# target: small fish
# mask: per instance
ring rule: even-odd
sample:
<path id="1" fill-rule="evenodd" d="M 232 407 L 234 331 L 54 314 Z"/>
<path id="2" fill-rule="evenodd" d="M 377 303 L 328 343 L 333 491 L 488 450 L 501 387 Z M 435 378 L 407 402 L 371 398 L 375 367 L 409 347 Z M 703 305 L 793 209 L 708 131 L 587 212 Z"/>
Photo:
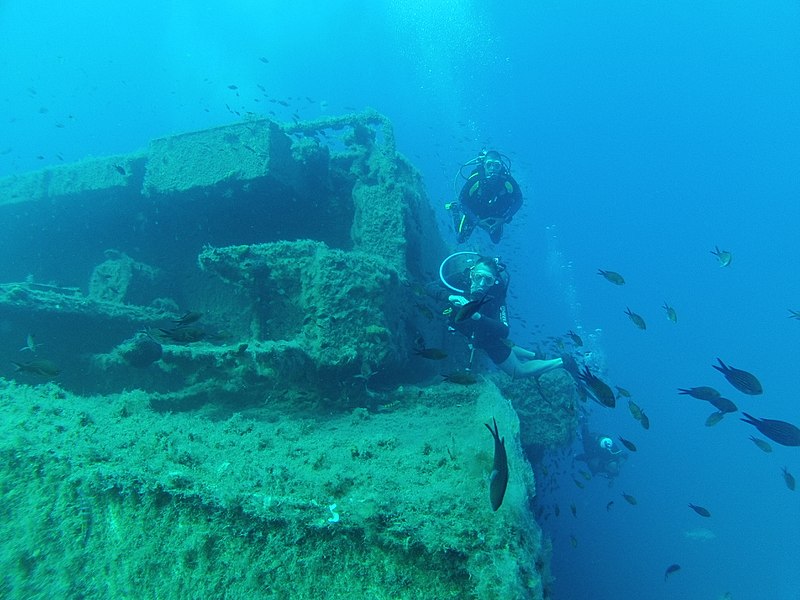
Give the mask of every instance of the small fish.
<path id="1" fill-rule="evenodd" d="M 750 435 L 749 439 L 761 450 L 766 453 L 770 453 L 773 451 L 771 446 L 767 441 L 755 437 Z"/>
<path id="2" fill-rule="evenodd" d="M 780 420 L 755 418 L 747 413 L 741 413 L 745 416 L 741 420 L 756 427 L 761 433 L 770 439 L 784 446 L 800 446 L 800 428 L 788 422 Z"/>
<path id="3" fill-rule="evenodd" d="M 573 481 L 578 488 L 581 489 L 585 489 L 585 485 L 580 481 L 579 481 L 573 477 Z"/>
<path id="4" fill-rule="evenodd" d="M 575 504 L 571 502 L 570 506 L 570 510 L 574 517 L 577 517 L 577 509 Z"/>
<path id="5" fill-rule="evenodd" d="M 612 500 L 607 503 L 606 508 L 606 509 L 608 513 L 614 504 L 614 501 Z"/>
<path id="6" fill-rule="evenodd" d="M 730 265 L 732 260 L 732 256 L 731 252 L 722 250 L 722 252 L 716 245 L 715 250 L 709 252 L 713 255 L 716 256 L 718 260 L 721 267 L 726 267 Z"/>
<path id="7" fill-rule="evenodd" d="M 695 505 L 690 503 L 688 506 L 699 515 L 706 518 L 711 517 L 711 513 L 705 508 L 701 506 Z"/>
<path id="8" fill-rule="evenodd" d="M 447 358 L 448 354 L 442 350 L 438 348 L 422 348 L 414 351 L 414 354 L 423 358 L 431 360 L 442 360 Z"/>
<path id="9" fill-rule="evenodd" d="M 460 323 L 470 318 L 481 309 L 480 308 L 490 300 L 489 294 L 487 292 L 481 299 L 471 300 L 459 308 L 454 318 L 454 323 Z"/>
<path id="10" fill-rule="evenodd" d="M 711 427 L 719 423 L 724 417 L 724 413 L 720 411 L 715 411 L 709 415 L 705 422 L 705 427 Z"/>
<path id="11" fill-rule="evenodd" d="M 669 576 L 674 573 L 680 570 L 681 568 L 679 564 L 673 564 L 669 566 L 668 566 L 666 570 L 665 569 L 664 580 L 666 581 Z"/>
<path id="12" fill-rule="evenodd" d="M 267 64 L 269 63 L 269 59 L 263 56 L 261 56 L 260 58 L 259 56 L 259 61 L 265 64 Z"/>
<path id="13" fill-rule="evenodd" d="M 197 322 L 204 315 L 201 312 L 187 311 L 184 315 L 172 321 L 174 323 L 179 327 L 181 327 Z"/>
<path id="14" fill-rule="evenodd" d="M 640 423 L 645 430 L 649 430 L 650 426 L 650 422 L 649 418 L 643 410 L 641 412 L 641 418 L 639 419 Z"/>
<path id="15" fill-rule="evenodd" d="M 757 378 L 752 374 L 746 371 L 727 366 L 719 357 L 717 359 L 721 366 L 712 365 L 712 367 L 721 372 L 728 382 L 741 392 L 750 395 L 758 395 L 763 393 L 763 389 L 761 384 Z"/>
<path id="16" fill-rule="evenodd" d="M 177 343 L 190 343 L 200 341 L 206 337 L 206 332 L 199 328 L 193 327 L 178 327 L 169 330 L 160 328 L 158 329 L 163 337 Z"/>
<path id="17" fill-rule="evenodd" d="M 630 319 L 636 327 L 642 330 L 646 330 L 646 324 L 644 320 L 641 316 L 636 313 L 632 312 L 627 306 L 625 313 Z"/>
<path id="18" fill-rule="evenodd" d="M 629 399 L 628 404 L 629 410 L 634 419 L 638 421 L 641 421 L 643 413 L 640 407 L 633 401 Z"/>
<path id="19" fill-rule="evenodd" d="M 487 423 L 484 424 L 490 432 L 494 440 L 494 458 L 492 470 L 490 477 L 490 500 L 493 510 L 497 511 L 503 501 L 508 481 L 508 466 L 506 449 L 504 443 L 504 437 L 500 439 L 497 423 L 493 417 L 493 424 L 494 428 Z"/>
<path id="20" fill-rule="evenodd" d="M 56 364 L 51 361 L 43 359 L 39 359 L 24 363 L 20 363 L 13 361 L 11 361 L 17 372 L 30 373 L 30 374 L 45 378 L 55 378 L 61 373 L 61 369 Z"/>
<path id="21" fill-rule="evenodd" d="M 27 350 L 36 355 L 38 348 L 42 345 L 37 343 L 34 334 L 28 334 L 26 340 L 26 345 L 19 350 L 23 351 Z"/>
<path id="22" fill-rule="evenodd" d="M 127 173 L 124 167 L 118 164 L 114 164 L 113 166 L 116 171 L 121 175 L 123 176 L 127 176 Z"/>
<path id="23" fill-rule="evenodd" d="M 572 331 L 571 329 L 567 334 L 570 339 L 572 340 L 575 345 L 579 347 L 583 346 L 583 342 L 580 336 Z"/>
<path id="24" fill-rule="evenodd" d="M 471 385 L 475 384 L 479 381 L 476 376 L 470 372 L 466 371 L 456 371 L 452 373 L 441 375 L 446 382 L 462 385 Z"/>
<path id="25" fill-rule="evenodd" d="M 719 398 L 721 394 L 715 388 L 707 386 L 700 386 L 687 389 L 682 388 L 678 388 L 679 394 L 689 395 L 695 398 L 708 401 L 714 398 Z"/>
<path id="26" fill-rule="evenodd" d="M 591 480 L 592 478 L 592 474 L 582 469 L 578 471 L 581 476 L 587 481 Z"/>
<path id="27" fill-rule="evenodd" d="M 616 285 L 624 285 L 625 283 L 623 276 L 616 272 L 612 271 L 606 271 L 598 268 L 598 274 L 602 276 L 607 280 L 612 283 Z"/>
<path id="28" fill-rule="evenodd" d="M 623 491 L 622 495 L 625 500 L 630 504 L 632 505 L 636 505 L 638 504 L 637 499 L 633 496 L 624 492 Z"/>
<path id="29" fill-rule="evenodd" d="M 637 448 L 634 443 L 626 439 L 619 435 L 619 439 L 621 442 L 628 450 L 632 452 L 636 452 Z"/>
<path id="30" fill-rule="evenodd" d="M 667 318 L 673 323 L 677 323 L 677 314 L 674 308 L 665 301 L 662 308 L 665 310 Z"/>
<path id="31" fill-rule="evenodd" d="M 571 545 L 573 548 L 577 548 L 578 542 L 576 537 L 572 534 L 570 536 L 570 541 Z"/>
<path id="32" fill-rule="evenodd" d="M 238 86 L 233 84 L 229 85 L 226 87 L 231 90 L 238 90 Z"/>
<path id="33" fill-rule="evenodd" d="M 796 487 L 795 477 L 787 470 L 787 466 L 782 468 L 783 475 L 786 485 L 789 490 L 794 491 Z"/>
<path id="34" fill-rule="evenodd" d="M 626 389 L 619 386 L 615 386 L 617 390 L 617 396 L 620 397 L 631 398 L 631 393 Z"/>
<path id="35" fill-rule="evenodd" d="M 738 408 L 735 403 L 728 399 L 723 397 L 709 399 L 708 402 L 714 406 L 719 411 L 725 414 L 735 412 L 739 409 Z"/>
<path id="36" fill-rule="evenodd" d="M 789 309 L 790 314 L 788 318 L 797 319 L 795 320 L 800 320 L 800 311 Z"/>

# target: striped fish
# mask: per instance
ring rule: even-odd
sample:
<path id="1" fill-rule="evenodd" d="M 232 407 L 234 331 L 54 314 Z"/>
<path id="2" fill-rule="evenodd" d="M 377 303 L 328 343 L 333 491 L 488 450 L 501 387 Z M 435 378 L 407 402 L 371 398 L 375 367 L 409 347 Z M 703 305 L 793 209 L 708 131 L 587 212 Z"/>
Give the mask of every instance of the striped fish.
<path id="1" fill-rule="evenodd" d="M 746 371 L 727 366 L 721 359 L 717 358 L 721 366 L 711 365 L 717 370 L 722 373 L 729 383 L 742 392 L 749 395 L 758 395 L 764 392 L 761 384 L 757 378 L 752 374 Z"/>

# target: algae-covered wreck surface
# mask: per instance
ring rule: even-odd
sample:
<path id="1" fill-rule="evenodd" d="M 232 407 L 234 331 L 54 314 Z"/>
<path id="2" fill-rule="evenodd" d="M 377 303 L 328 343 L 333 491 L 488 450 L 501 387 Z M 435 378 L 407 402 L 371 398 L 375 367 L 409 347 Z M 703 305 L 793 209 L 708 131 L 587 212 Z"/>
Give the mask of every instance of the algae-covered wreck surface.
<path id="1" fill-rule="evenodd" d="M 0 382 L 3 521 L 0 594 L 5 597 L 362 598 L 546 598 L 548 550 L 529 507 L 537 486 L 522 450 L 563 442 L 574 427 L 574 394 L 569 376 L 558 370 L 534 382 L 516 382 L 487 372 L 469 387 L 443 381 L 440 375 L 463 366 L 465 343 L 447 335 L 436 306 L 423 291 L 446 253 L 417 171 L 395 151 L 391 126 L 380 114 L 369 112 L 286 126 L 258 120 L 155 140 L 142 153 L 97 159 L 0 180 L 0 223 L 8 254 L 0 269 L 0 353 L 8 362 Z M 487 493 L 494 445 L 484 425 L 494 417 L 505 440 L 511 476 L 503 505 L 493 513 Z M 445 361 L 426 361 L 412 353 L 420 338 L 450 354 Z"/>

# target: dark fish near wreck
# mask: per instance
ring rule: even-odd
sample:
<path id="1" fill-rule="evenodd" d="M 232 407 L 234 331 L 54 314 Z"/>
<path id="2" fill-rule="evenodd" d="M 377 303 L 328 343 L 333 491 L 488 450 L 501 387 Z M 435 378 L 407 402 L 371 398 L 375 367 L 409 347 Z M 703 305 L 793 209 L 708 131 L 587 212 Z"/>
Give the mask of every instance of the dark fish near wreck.
<path id="1" fill-rule="evenodd" d="M 767 441 L 755 437 L 750 435 L 749 439 L 761 450 L 766 453 L 770 453 L 773 451 L 771 446 Z"/>
<path id="2" fill-rule="evenodd" d="M 570 330 L 567 334 L 574 344 L 579 347 L 583 346 L 583 342 L 580 336 L 572 331 Z"/>
<path id="3" fill-rule="evenodd" d="M 491 299 L 487 293 L 482 298 L 475 300 L 471 300 L 459 308 L 454 318 L 454 323 L 460 323 L 470 318 L 479 311 L 481 307 Z"/>
<path id="4" fill-rule="evenodd" d="M 666 581 L 669 576 L 674 573 L 680 570 L 681 569 L 680 565 L 676 564 L 671 564 L 673 565 L 668 566 L 666 570 L 665 569 L 664 580 Z"/>
<path id="5" fill-rule="evenodd" d="M 472 385 L 477 383 L 478 381 L 477 377 L 472 373 L 467 371 L 456 371 L 452 373 L 442 375 L 443 379 L 448 382 L 460 385 Z"/>
<path id="6" fill-rule="evenodd" d="M 646 330 L 646 324 L 643 318 L 638 314 L 631 311 L 627 306 L 625 313 L 630 319 L 636 327 L 642 330 Z"/>
<path id="7" fill-rule="evenodd" d="M 783 475 L 786 485 L 789 490 L 794 491 L 796 487 L 796 482 L 794 477 L 789 471 L 788 473 L 787 467 L 783 467 L 782 470 Z"/>
<path id="8" fill-rule="evenodd" d="M 711 513 L 705 508 L 701 506 L 696 505 L 689 503 L 688 506 L 699 515 L 706 518 L 711 517 Z"/>
<path id="9" fill-rule="evenodd" d="M 179 327 L 183 327 L 196 322 L 204 315 L 200 312 L 189 311 L 177 319 L 171 321 Z"/>
<path id="10" fill-rule="evenodd" d="M 178 343 L 190 343 L 200 341 L 206 337 L 205 331 L 199 328 L 193 327 L 180 327 L 167 330 L 159 328 L 159 330 L 163 336 L 172 341 Z"/>
<path id="11" fill-rule="evenodd" d="M 508 481 L 508 471 L 507 456 L 504 442 L 504 438 L 500 438 L 497 423 L 493 417 L 494 430 L 488 423 L 484 424 L 490 432 L 494 440 L 494 459 L 492 471 L 490 478 L 490 499 L 493 510 L 497 511 L 502 504 Z"/>
<path id="12" fill-rule="evenodd" d="M 639 419 L 640 423 L 644 429 L 649 430 L 650 426 L 650 423 L 649 418 L 644 411 L 641 411 L 641 418 Z"/>
<path id="13" fill-rule="evenodd" d="M 583 371 L 579 376 L 581 381 L 589 394 L 600 404 L 610 408 L 615 408 L 616 400 L 614 393 L 608 385 L 591 373 L 586 366 Z"/>
<path id="14" fill-rule="evenodd" d="M 623 491 L 622 495 L 625 500 L 630 504 L 632 505 L 636 505 L 638 504 L 637 499 L 633 496 L 624 492 Z"/>
<path id="15" fill-rule="evenodd" d="M 738 408 L 735 403 L 728 399 L 723 397 L 716 398 L 710 399 L 707 401 L 714 406 L 719 411 L 726 414 L 728 413 L 737 412 Z"/>
<path id="16" fill-rule="evenodd" d="M 424 348 L 420 349 L 415 349 L 414 354 L 423 358 L 431 360 L 442 360 L 448 357 L 447 353 L 440 349 L 436 348 Z"/>
<path id="17" fill-rule="evenodd" d="M 711 427 L 719 423 L 724 417 L 724 413 L 720 411 L 715 411 L 709 415 L 705 422 L 705 427 Z"/>
<path id="18" fill-rule="evenodd" d="M 615 386 L 617 390 L 617 396 L 620 397 L 630 398 L 631 397 L 631 393 L 626 389 L 619 386 Z"/>
<path id="19" fill-rule="evenodd" d="M 39 359 L 24 363 L 20 363 L 13 361 L 11 361 L 17 372 L 22 372 L 46 378 L 55 378 L 61 373 L 61 369 L 53 362 L 45 359 Z"/>
<path id="20" fill-rule="evenodd" d="M 637 448 L 634 443 L 626 439 L 621 436 L 618 437 L 620 441 L 628 450 L 632 452 L 636 452 Z"/>
<path id="21" fill-rule="evenodd" d="M 709 400 L 720 397 L 721 393 L 714 388 L 707 386 L 700 386 L 686 389 L 682 388 L 678 388 L 679 394 L 685 394 L 701 400 Z"/>
<path id="22" fill-rule="evenodd" d="M 755 418 L 747 413 L 743 413 L 745 418 L 741 418 L 741 420 L 754 426 L 764 435 L 770 439 L 784 446 L 800 446 L 800 428 L 790 423 L 779 420 Z"/>
<path id="23" fill-rule="evenodd" d="M 598 274 L 602 276 L 607 280 L 612 283 L 616 285 L 622 285 L 626 283 L 623 276 L 616 272 L 612 271 L 606 271 L 598 268 Z"/>
<path id="24" fill-rule="evenodd" d="M 721 366 L 711 365 L 717 370 L 722 373 L 725 378 L 737 389 L 742 392 L 749 395 L 760 395 L 763 391 L 762 386 L 757 378 L 752 374 L 746 371 L 727 366 L 721 359 L 717 358 Z"/>

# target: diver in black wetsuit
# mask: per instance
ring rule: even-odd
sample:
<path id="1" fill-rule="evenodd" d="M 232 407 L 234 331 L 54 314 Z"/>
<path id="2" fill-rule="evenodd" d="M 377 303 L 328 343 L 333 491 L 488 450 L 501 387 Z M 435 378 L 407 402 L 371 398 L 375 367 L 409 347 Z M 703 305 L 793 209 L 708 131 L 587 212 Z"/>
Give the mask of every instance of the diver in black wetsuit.
<path id="1" fill-rule="evenodd" d="M 610 437 L 591 433 L 586 425 L 582 425 L 581 435 L 584 452 L 575 458 L 585 463 L 593 475 L 600 475 L 612 479 L 619 474 L 621 463 L 627 459 L 627 453 L 623 452 L 613 441 Z"/>
<path id="2" fill-rule="evenodd" d="M 496 259 L 483 257 L 477 260 L 465 275 L 470 281 L 462 286 L 468 290 L 469 298 L 459 295 L 449 295 L 448 300 L 454 306 L 450 313 L 450 327 L 465 336 L 474 347 L 484 350 L 492 361 L 502 370 L 513 377 L 536 377 L 562 365 L 562 359 L 542 360 L 536 359 L 535 353 L 516 346 L 508 340 L 509 330 L 506 303 L 508 277 L 503 268 Z M 481 301 L 480 308 L 469 317 L 458 321 L 459 309 L 472 300 Z"/>
<path id="3" fill-rule="evenodd" d="M 476 226 L 483 228 L 489 233 L 491 241 L 496 244 L 500 241 L 503 231 L 503 225 L 510 222 L 522 205 L 522 195 L 519 185 L 511 175 L 508 160 L 495 150 L 489 150 L 466 164 L 477 164 L 462 187 L 458 200 L 446 206 L 453 212 L 453 217 L 458 243 L 463 243 L 469 238 Z"/>

